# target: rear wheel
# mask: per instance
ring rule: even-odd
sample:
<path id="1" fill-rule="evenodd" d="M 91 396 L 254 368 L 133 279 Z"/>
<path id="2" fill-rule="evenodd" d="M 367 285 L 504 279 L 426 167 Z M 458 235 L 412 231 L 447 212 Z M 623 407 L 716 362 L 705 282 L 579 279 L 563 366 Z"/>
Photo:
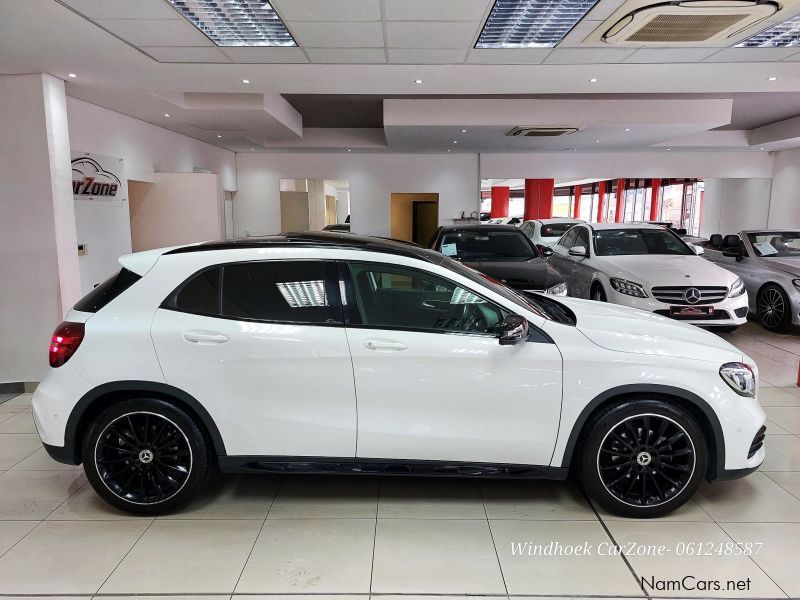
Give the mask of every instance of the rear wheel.
<path id="1" fill-rule="evenodd" d="M 100 415 L 91 425 L 83 443 L 83 462 L 87 477 L 95 491 L 111 505 L 126 511 L 142 514 L 164 514 L 184 504 L 197 494 L 205 482 L 209 469 L 209 449 L 203 432 L 189 415 L 164 400 L 143 398 L 127 400 L 114 405 Z"/>
<path id="2" fill-rule="evenodd" d="M 707 454 L 705 438 L 697 423 L 688 412 L 679 407 L 660 400 L 646 399 L 633 399 L 613 406 L 599 414 L 590 426 L 580 457 L 580 479 L 588 494 L 605 509 L 620 516 L 645 518 L 661 516 L 679 507 L 691 497 L 703 479 L 707 465 Z"/>
<path id="3" fill-rule="evenodd" d="M 788 297 L 784 291 L 780 286 L 773 284 L 768 284 L 759 291 L 757 298 L 757 313 L 759 320 L 764 328 L 770 331 L 785 331 L 790 325 L 792 316 Z"/>

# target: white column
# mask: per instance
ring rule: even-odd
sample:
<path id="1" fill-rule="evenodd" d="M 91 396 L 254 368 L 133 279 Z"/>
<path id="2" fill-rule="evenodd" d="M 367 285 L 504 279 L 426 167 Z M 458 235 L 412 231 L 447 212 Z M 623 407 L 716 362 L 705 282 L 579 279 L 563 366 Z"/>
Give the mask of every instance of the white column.
<path id="1" fill-rule="evenodd" d="M 52 331 L 79 296 L 80 286 L 75 221 L 71 181 L 70 151 L 64 82 L 48 75 L 0 75 L 0 128 L 5 134 L 0 150 L 0 279 L 4 292 L 3 318 L 0 323 L 0 382 L 39 381 L 47 369 L 47 348 Z"/>

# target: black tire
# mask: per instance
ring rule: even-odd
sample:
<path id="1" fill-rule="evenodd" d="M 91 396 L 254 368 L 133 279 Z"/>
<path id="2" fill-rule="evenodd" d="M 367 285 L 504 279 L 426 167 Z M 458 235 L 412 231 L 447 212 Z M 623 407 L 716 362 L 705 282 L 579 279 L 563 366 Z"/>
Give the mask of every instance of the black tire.
<path id="1" fill-rule="evenodd" d="M 601 284 L 596 283 L 591 287 L 590 298 L 593 300 L 603 302 L 607 302 L 607 298 L 603 288 Z"/>
<path id="2" fill-rule="evenodd" d="M 757 297 L 756 308 L 757 316 L 763 327 L 769 331 L 778 332 L 786 331 L 790 326 L 792 318 L 791 307 L 788 297 L 784 290 L 779 285 L 773 284 L 767 284 L 760 289 Z"/>
<path id="3" fill-rule="evenodd" d="M 581 454 L 577 457 L 580 481 L 588 495 L 607 511 L 624 517 L 649 518 L 665 515 L 685 503 L 694 493 L 705 476 L 708 458 L 705 436 L 692 416 L 680 407 L 661 400 L 641 398 L 623 401 L 600 412 L 586 428 Z"/>
<path id="4" fill-rule="evenodd" d="M 115 507 L 128 512 L 147 515 L 167 514 L 190 501 L 203 488 L 209 472 L 209 444 L 202 430 L 186 412 L 164 400 L 149 398 L 135 398 L 115 404 L 101 414 L 91 423 L 82 445 L 83 463 L 87 478 L 94 489 L 105 501 Z"/>

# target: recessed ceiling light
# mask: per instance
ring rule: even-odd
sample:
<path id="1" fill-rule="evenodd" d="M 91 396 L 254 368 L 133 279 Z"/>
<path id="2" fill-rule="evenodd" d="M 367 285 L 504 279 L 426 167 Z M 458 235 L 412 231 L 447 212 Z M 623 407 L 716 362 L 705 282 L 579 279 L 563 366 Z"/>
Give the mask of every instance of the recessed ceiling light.
<path id="1" fill-rule="evenodd" d="M 772 76 L 768 78 L 768 81 L 776 81 L 778 77 Z"/>
<path id="2" fill-rule="evenodd" d="M 164 117 L 167 117 L 168 118 L 172 116 L 168 113 L 164 113 Z"/>
<path id="3" fill-rule="evenodd" d="M 625 128 L 625 131 L 628 132 L 630 131 L 630 128 Z"/>
<path id="4" fill-rule="evenodd" d="M 667 151 L 671 151 L 671 148 L 666 148 Z"/>
<path id="5" fill-rule="evenodd" d="M 595 143 L 600 143 L 600 141 L 601 140 L 597 139 L 596 138 Z"/>
<path id="6" fill-rule="evenodd" d="M 269 0 L 169 0 L 170 4 L 185 18 L 219 46 L 298 46 Z"/>
<path id="7" fill-rule="evenodd" d="M 544 2 L 540 0 L 496 0 L 476 44 L 475 48 L 518 48 L 555 47 L 589 10 L 596 4 L 597 0 L 562 0 L 558 2 Z"/>
<path id="8" fill-rule="evenodd" d="M 452 152 L 452 150 L 450 149 L 448 149 L 447 152 Z"/>
<path id="9" fill-rule="evenodd" d="M 242 83 L 245 84 L 250 84 L 250 80 L 248 79 L 242 79 Z"/>
<path id="10" fill-rule="evenodd" d="M 250 148 L 251 153 L 252 152 L 255 151 L 255 148 Z"/>
<path id="11" fill-rule="evenodd" d="M 75 73 L 68 73 L 68 77 L 72 78 L 76 78 L 77 76 L 77 74 Z"/>
<path id="12" fill-rule="evenodd" d="M 770 28 L 762 31 L 744 40 L 734 47 L 764 47 L 768 48 L 781 47 L 790 47 L 797 46 L 800 41 L 800 15 L 797 15 L 792 18 L 774 25 Z"/>
<path id="13" fill-rule="evenodd" d="M 422 84 L 423 82 L 423 80 L 419 79 L 414 80 L 414 83 L 417 84 Z"/>
<path id="14" fill-rule="evenodd" d="M 766 149 L 764 147 L 760 147 L 760 151 L 761 149 L 762 151 Z"/>
<path id="15" fill-rule="evenodd" d="M 217 138 L 222 138 L 222 135 L 217 135 Z"/>
<path id="16" fill-rule="evenodd" d="M 596 78 L 593 78 L 589 79 L 589 82 L 592 83 L 597 83 L 598 81 L 598 79 Z"/>
<path id="17" fill-rule="evenodd" d="M 348 152 L 352 152 L 352 149 L 348 148 L 347 151 Z"/>
<path id="18" fill-rule="evenodd" d="M 453 144 L 458 144 L 458 142 L 459 141 L 455 140 L 454 139 Z"/>
<path id="19" fill-rule="evenodd" d="M 467 131 L 467 129 L 462 129 L 461 131 L 462 133 L 466 133 Z"/>

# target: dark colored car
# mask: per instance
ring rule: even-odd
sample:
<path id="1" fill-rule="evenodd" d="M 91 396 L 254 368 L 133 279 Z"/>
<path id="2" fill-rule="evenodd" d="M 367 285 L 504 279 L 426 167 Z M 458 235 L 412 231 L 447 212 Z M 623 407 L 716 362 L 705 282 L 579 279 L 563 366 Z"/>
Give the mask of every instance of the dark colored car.
<path id="1" fill-rule="evenodd" d="M 543 292 L 555 295 L 567 295 L 567 287 L 561 275 L 546 263 L 541 254 L 526 235 L 517 228 L 509 225 L 459 225 L 439 227 L 434 235 L 430 244 L 430 248 L 473 268 L 520 291 Z"/>
<path id="2" fill-rule="evenodd" d="M 334 224 L 326 225 L 323 229 L 323 231 L 343 232 L 350 233 L 350 223 L 345 223 L 343 224 Z"/>

